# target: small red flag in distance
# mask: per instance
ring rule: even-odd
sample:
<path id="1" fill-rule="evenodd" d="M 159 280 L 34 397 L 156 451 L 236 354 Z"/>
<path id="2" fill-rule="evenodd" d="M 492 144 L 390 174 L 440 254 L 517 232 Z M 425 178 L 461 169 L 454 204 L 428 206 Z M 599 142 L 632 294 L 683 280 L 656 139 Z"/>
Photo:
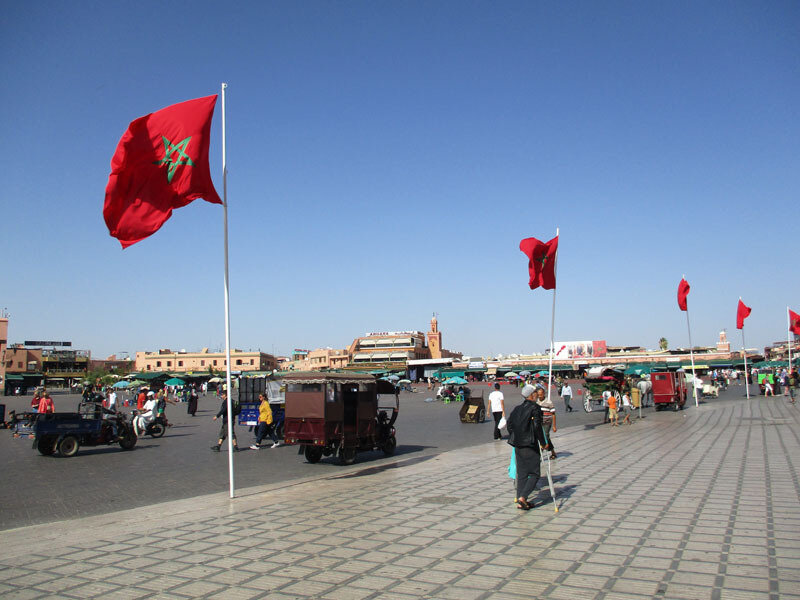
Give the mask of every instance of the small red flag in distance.
<path id="1" fill-rule="evenodd" d="M 557 236 L 545 243 L 535 238 L 529 238 L 523 239 L 520 243 L 520 250 L 525 253 L 529 260 L 529 285 L 530 289 L 534 289 L 538 287 L 545 289 L 554 289 L 556 285 L 555 267 L 558 244 L 558 236 Z"/>
<path id="2" fill-rule="evenodd" d="M 687 311 L 687 297 L 690 291 L 690 286 L 686 280 L 682 278 L 680 282 L 678 287 L 677 298 L 679 308 L 683 311 Z"/>
<path id="3" fill-rule="evenodd" d="M 751 313 L 752 309 L 744 304 L 740 298 L 739 300 L 737 310 L 737 329 L 743 329 L 744 321 Z"/>
<path id="4" fill-rule="evenodd" d="M 790 310 L 789 311 L 790 330 L 796 335 L 800 335 L 800 315 Z"/>
<path id="5" fill-rule="evenodd" d="M 132 121 L 119 143 L 111 162 L 111 172 L 106 189 L 103 213 L 109 231 L 125 248 L 153 234 L 170 218 L 173 209 L 185 206 L 200 197 L 211 203 L 222 204 L 211 179 L 208 156 L 211 121 L 217 97 L 213 95 L 172 105 Z"/>

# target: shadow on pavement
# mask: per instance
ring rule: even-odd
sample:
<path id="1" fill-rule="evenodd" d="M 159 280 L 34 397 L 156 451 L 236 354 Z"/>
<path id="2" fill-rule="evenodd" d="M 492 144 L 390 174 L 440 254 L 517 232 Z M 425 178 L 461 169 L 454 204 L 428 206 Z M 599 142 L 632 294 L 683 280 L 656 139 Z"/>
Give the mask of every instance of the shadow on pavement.
<path id="1" fill-rule="evenodd" d="M 338 479 L 360 477 L 375 474 L 390 469 L 399 468 L 416 464 L 435 458 L 432 454 L 427 456 L 424 456 L 411 458 L 400 461 L 367 468 L 356 472 L 338 476 L 331 477 L 330 479 Z"/>

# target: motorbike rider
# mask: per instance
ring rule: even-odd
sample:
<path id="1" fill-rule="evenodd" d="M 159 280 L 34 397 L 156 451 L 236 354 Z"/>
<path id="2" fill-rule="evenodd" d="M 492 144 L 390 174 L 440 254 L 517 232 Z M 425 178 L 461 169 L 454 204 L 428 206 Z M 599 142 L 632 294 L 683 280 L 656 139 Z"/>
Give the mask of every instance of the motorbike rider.
<path id="1" fill-rule="evenodd" d="M 155 418 L 157 403 L 154 392 L 151 391 L 147 393 L 147 399 L 143 408 L 144 412 L 139 414 L 134 421 L 134 428 L 138 436 L 143 435 L 147 427 Z"/>

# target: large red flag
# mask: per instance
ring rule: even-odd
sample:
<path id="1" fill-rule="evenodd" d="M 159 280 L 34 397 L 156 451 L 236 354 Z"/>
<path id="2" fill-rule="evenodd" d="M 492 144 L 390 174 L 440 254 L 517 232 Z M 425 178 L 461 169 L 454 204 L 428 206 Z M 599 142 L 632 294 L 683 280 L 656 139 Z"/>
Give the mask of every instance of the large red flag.
<path id="1" fill-rule="evenodd" d="M 790 310 L 789 311 L 789 321 L 790 329 L 795 335 L 800 335 L 800 315 Z"/>
<path id="2" fill-rule="evenodd" d="M 111 172 L 106 190 L 103 214 L 110 234 L 118 239 L 125 248 L 153 234 L 170 218 L 173 209 L 185 206 L 197 198 L 202 198 L 211 203 L 222 204 L 211 179 L 208 157 L 211 121 L 217 97 L 213 95 L 172 105 L 132 121 L 119 143 L 111 162 Z"/>
<path id="3" fill-rule="evenodd" d="M 744 321 L 751 313 L 752 309 L 744 304 L 740 298 L 739 300 L 737 310 L 737 329 L 743 329 Z"/>
<path id="4" fill-rule="evenodd" d="M 558 236 L 545 243 L 535 238 L 529 238 L 523 239 L 520 243 L 520 249 L 529 259 L 529 286 L 531 290 L 541 286 L 544 289 L 554 289 L 556 286 L 555 268 L 556 264 L 556 256 L 558 245 Z"/>
<path id="5" fill-rule="evenodd" d="M 686 280 L 682 278 L 680 282 L 678 287 L 677 298 L 679 308 L 683 311 L 687 311 L 687 297 L 690 291 L 690 286 Z"/>

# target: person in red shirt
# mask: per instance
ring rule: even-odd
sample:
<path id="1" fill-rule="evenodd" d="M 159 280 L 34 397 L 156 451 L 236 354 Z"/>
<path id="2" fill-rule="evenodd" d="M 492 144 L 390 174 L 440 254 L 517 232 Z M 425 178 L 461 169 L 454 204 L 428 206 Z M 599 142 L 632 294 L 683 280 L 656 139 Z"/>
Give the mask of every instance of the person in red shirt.
<path id="1" fill-rule="evenodd" d="M 146 400 L 146 394 L 144 390 L 140 388 L 137 398 L 137 410 L 142 411 L 144 407 L 144 404 Z"/>
<path id="2" fill-rule="evenodd" d="M 53 413 L 55 412 L 53 400 L 52 399 L 47 391 L 44 391 L 38 408 L 38 413 Z"/>
<path id="3" fill-rule="evenodd" d="M 41 401 L 40 393 L 38 387 L 34 393 L 31 403 L 31 409 L 34 413 L 38 412 L 38 408 Z"/>

